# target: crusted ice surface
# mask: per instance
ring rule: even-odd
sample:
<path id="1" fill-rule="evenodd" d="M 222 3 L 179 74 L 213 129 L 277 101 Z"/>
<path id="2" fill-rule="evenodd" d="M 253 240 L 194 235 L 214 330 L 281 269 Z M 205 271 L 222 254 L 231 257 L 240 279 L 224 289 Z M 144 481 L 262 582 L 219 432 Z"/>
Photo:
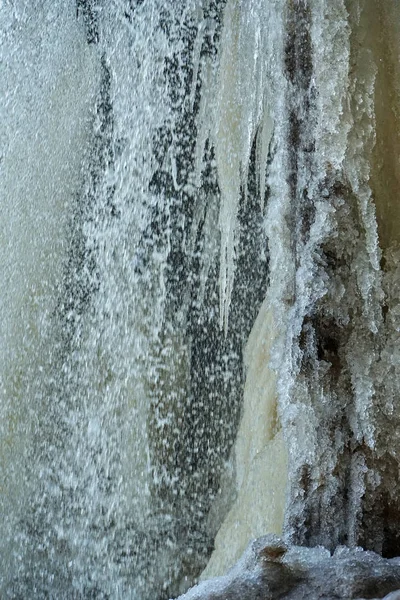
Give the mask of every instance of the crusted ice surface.
<path id="1" fill-rule="evenodd" d="M 250 543 L 241 558 L 226 575 L 200 583 L 182 596 L 180 600 L 257 600 L 261 598 L 268 600 L 283 598 L 297 600 L 315 600 L 333 598 L 352 600 L 359 598 L 383 598 L 393 600 L 400 594 L 400 566 L 398 560 L 387 560 L 372 552 L 366 552 L 359 548 L 351 549 L 340 546 L 333 556 L 323 547 L 309 548 L 289 546 L 274 535 L 266 535 Z"/>
<path id="2" fill-rule="evenodd" d="M 306 157 L 301 149 L 298 154 L 298 164 L 308 159 L 308 181 L 300 185 L 302 173 L 298 177 L 296 196 L 303 190 L 311 200 L 311 218 L 304 212 L 303 223 L 311 222 L 303 242 L 297 228 L 296 249 L 297 268 L 294 305 L 288 312 L 288 338 L 284 356 L 291 356 L 287 370 L 279 368 L 283 374 L 280 391 L 282 422 L 288 424 L 289 465 L 297 464 L 298 475 L 289 475 L 289 481 L 294 482 L 293 495 L 287 506 L 287 523 L 295 522 L 295 539 L 321 541 L 329 545 L 329 538 L 370 545 L 375 534 L 366 534 L 367 524 L 363 515 L 372 510 L 360 498 L 380 497 L 378 489 L 395 487 L 395 480 L 381 475 L 379 440 L 387 431 L 377 414 L 381 396 L 377 390 L 378 350 L 388 334 L 381 315 L 383 295 L 379 265 L 380 254 L 374 204 L 369 183 L 375 125 L 374 85 L 379 54 L 375 59 L 365 39 L 372 16 L 360 5 L 357 17 L 351 10 L 348 18 L 344 6 L 336 16 L 335 28 L 320 38 L 319 33 L 329 21 L 326 11 L 339 11 L 339 4 L 327 5 L 311 4 L 313 71 L 310 81 L 310 94 L 314 86 L 318 100 L 315 107 L 311 104 L 307 137 L 315 122 L 315 152 Z M 338 525 L 334 498 L 343 495 L 345 489 L 349 489 L 346 532 Z M 317 518 L 318 509 L 310 505 L 308 518 L 303 512 L 308 498 L 314 496 L 328 508 Z M 323 81 L 327 75 L 331 81 L 338 76 L 335 95 Z M 303 533 L 299 521 L 294 516 L 297 510 L 302 513 Z M 315 539 L 310 532 L 315 525 L 320 530 Z M 304 496 L 295 488 L 299 483 L 304 489 Z M 327 139 L 324 134 L 330 126 L 332 132 Z M 347 468 L 348 483 L 342 479 Z M 291 385 L 288 373 L 295 377 Z M 363 35 L 363 45 L 357 45 Z"/>
<path id="3" fill-rule="evenodd" d="M 289 496 L 286 508 L 286 530 L 303 542 L 334 544 L 341 539 L 354 543 L 363 539 L 362 513 L 366 508 L 359 499 L 383 485 L 394 486 L 394 481 L 384 483 L 379 474 L 377 443 L 383 431 L 376 416 L 377 397 L 375 369 L 378 347 L 385 338 L 381 314 L 382 290 L 375 208 L 369 184 L 375 122 L 374 88 L 376 67 L 369 49 L 356 46 L 362 29 L 366 27 L 364 10 L 361 6 L 358 17 L 348 13 L 343 3 L 328 4 L 310 3 L 308 9 L 293 9 L 298 19 L 302 19 L 310 37 L 304 40 L 303 61 L 295 76 L 287 65 L 290 88 L 283 102 L 292 107 L 292 129 L 297 145 L 288 148 L 287 169 L 295 159 L 296 177 L 290 191 L 293 199 L 284 206 L 272 186 L 267 228 L 270 248 L 271 286 L 276 297 L 275 318 L 287 335 L 278 338 L 272 353 L 272 365 L 278 373 L 277 383 L 279 411 L 289 451 Z M 349 490 L 345 532 L 337 522 L 337 505 L 331 500 L 342 496 L 345 488 Z M 276 175 L 285 186 L 287 179 L 285 170 L 276 170 L 272 161 L 269 179 L 273 186 Z M 293 226 L 284 234 L 276 235 L 276 224 L 282 217 Z M 291 262 L 295 264 L 295 273 L 283 270 Z M 312 497 L 327 509 L 315 508 Z M 283 252 L 289 253 L 284 260 L 275 260 Z M 343 480 L 344 470 L 348 475 L 347 483 Z M 318 529 L 316 537 L 311 533 L 314 527 Z"/>

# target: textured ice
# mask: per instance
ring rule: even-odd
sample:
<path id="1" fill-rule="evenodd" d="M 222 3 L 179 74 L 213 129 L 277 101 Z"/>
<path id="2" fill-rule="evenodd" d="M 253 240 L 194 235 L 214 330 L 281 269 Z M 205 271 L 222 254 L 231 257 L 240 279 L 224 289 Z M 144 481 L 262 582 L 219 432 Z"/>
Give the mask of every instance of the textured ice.
<path id="1" fill-rule="evenodd" d="M 225 576 L 202 582 L 180 597 L 181 600 L 270 600 L 278 599 L 309 600 L 333 599 L 352 600 L 364 598 L 385 598 L 385 600 L 395 600 L 400 597 L 400 559 L 387 560 L 372 552 L 365 552 L 360 548 L 350 549 L 340 546 L 332 556 L 324 547 L 309 548 L 288 546 L 276 536 L 266 535 L 250 543 L 240 560 L 236 564 Z"/>
<path id="2" fill-rule="evenodd" d="M 284 12 L 280 3 L 235 5 L 237 39 L 260 40 L 259 53 L 265 48 L 274 61 L 258 71 L 254 84 L 246 95 L 246 113 L 250 122 L 261 105 L 257 123 L 264 120 L 273 133 L 266 180 L 268 188 L 265 227 L 269 247 L 270 285 L 267 296 L 270 311 L 259 317 L 258 330 L 272 322 L 264 344 L 274 339 L 266 360 L 262 343 L 252 361 L 264 361 L 269 374 L 263 409 L 276 399 L 276 430 L 282 429 L 288 455 L 288 489 L 257 517 L 247 517 L 253 494 L 242 485 L 243 464 L 240 450 L 236 453 L 238 498 L 216 539 L 216 548 L 206 573 L 220 574 L 225 556 L 243 549 L 249 538 L 249 522 L 262 524 L 274 513 L 274 504 L 286 505 L 284 529 L 294 542 L 308 545 L 322 543 L 333 549 L 339 543 L 358 544 L 389 556 L 400 552 L 398 495 L 399 417 L 396 400 L 399 394 L 398 351 L 398 290 L 395 283 L 398 273 L 398 238 L 388 223 L 398 222 L 398 171 L 399 125 L 393 114 L 398 114 L 399 66 L 397 3 L 388 1 L 382 12 L 374 2 L 289 3 Z M 255 369 L 250 366 L 245 389 L 254 391 L 246 396 L 238 444 L 263 445 L 258 420 L 262 412 L 254 408 L 257 395 Z M 268 457 L 253 466 L 245 461 L 255 481 L 270 477 L 271 488 L 276 489 Z M 259 81 L 263 80 L 267 104 L 259 105 Z M 261 175 L 265 164 L 257 147 L 256 168 Z M 250 63 L 239 63 L 238 67 L 251 73 Z M 237 72 L 231 96 L 242 76 Z M 251 534 L 262 535 L 261 528 Z M 390 63 L 392 76 L 386 74 Z M 390 151 L 384 145 L 390 139 Z M 283 463 L 283 447 L 279 459 Z"/>

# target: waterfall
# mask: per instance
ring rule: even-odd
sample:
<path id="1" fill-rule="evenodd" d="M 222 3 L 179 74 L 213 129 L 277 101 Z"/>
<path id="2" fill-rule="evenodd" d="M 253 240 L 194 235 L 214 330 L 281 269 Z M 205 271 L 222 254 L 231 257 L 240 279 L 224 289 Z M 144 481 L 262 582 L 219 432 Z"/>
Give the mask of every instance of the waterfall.
<path id="1" fill-rule="evenodd" d="M 252 539 L 267 533 L 283 534 L 288 544 L 363 547 L 389 557 L 400 555 L 398 486 L 399 449 L 399 292 L 400 8 L 395 0 L 179 0 L 167 3 L 156 0 L 4 0 L 0 5 L 2 127 L 0 137 L 1 218 L 0 241 L 0 395 L 0 596 L 7 598 L 98 598 L 143 600 L 175 598 L 200 578 L 224 574 Z"/>

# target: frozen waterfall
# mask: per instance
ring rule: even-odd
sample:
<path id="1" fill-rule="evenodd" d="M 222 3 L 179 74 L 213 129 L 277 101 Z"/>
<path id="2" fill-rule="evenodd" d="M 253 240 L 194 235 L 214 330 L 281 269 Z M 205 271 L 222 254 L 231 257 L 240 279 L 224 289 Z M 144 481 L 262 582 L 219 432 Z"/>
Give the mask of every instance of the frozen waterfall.
<path id="1" fill-rule="evenodd" d="M 382 555 L 382 571 L 400 552 L 400 265 L 400 3 L 391 0 L 0 0 L 0 211 L 0 598 L 162 600 L 180 595 L 200 579 L 224 575 L 253 539 L 268 534 L 282 535 L 289 547 L 304 547 L 304 561 L 325 560 L 338 546 L 347 558 L 358 546 Z"/>

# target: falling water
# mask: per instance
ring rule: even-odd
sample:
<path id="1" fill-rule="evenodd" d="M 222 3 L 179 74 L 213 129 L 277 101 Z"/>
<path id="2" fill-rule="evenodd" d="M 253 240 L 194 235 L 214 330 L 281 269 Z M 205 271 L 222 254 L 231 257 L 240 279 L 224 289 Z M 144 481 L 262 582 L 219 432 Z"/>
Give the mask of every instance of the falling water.
<path id="1" fill-rule="evenodd" d="M 251 539 L 268 532 L 283 533 L 289 542 L 310 546 L 360 545 L 388 556 L 400 555 L 398 490 L 399 436 L 399 293 L 400 9 L 396 1 L 354 0 L 180 0 L 168 3 L 157 0 L 5 0 L 0 3 L 1 122 L 0 337 L 0 596 L 7 598 L 78 598 L 165 599 L 183 592 L 199 577 L 224 573 Z"/>

